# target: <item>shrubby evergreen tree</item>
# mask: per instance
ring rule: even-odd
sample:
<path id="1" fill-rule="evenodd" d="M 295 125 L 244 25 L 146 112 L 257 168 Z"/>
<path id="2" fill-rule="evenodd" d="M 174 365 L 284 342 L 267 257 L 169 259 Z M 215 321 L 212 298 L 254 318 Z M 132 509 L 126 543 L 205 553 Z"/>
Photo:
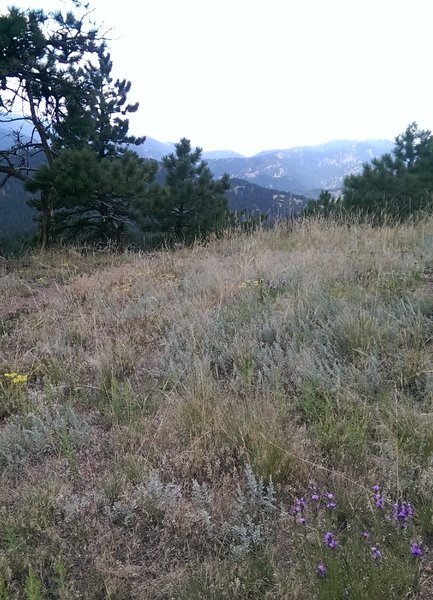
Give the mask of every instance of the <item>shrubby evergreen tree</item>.
<path id="1" fill-rule="evenodd" d="M 203 238 L 212 232 L 218 232 L 228 226 L 229 222 L 228 201 L 224 193 L 230 186 L 228 175 L 224 175 L 220 180 L 215 180 L 208 166 L 201 158 L 203 151 L 199 148 L 191 149 L 190 141 L 183 138 L 175 146 L 175 152 L 163 158 L 162 163 L 166 176 L 164 186 L 154 186 L 151 194 L 150 201 L 146 208 L 144 224 L 147 229 L 159 232 L 165 240 L 174 241 L 190 242 L 197 238 Z"/>
<path id="2" fill-rule="evenodd" d="M 340 200 L 333 197 L 333 195 L 327 190 L 322 190 L 317 200 L 309 200 L 305 208 L 302 213 L 302 216 L 322 216 L 325 218 L 336 215 L 340 211 L 341 205 Z"/>
<path id="3" fill-rule="evenodd" d="M 65 149 L 51 166 L 45 165 L 39 169 L 34 178 L 28 185 L 29 190 L 49 194 L 53 189 L 56 197 L 55 230 L 62 239 L 109 243 L 121 248 L 129 228 L 136 228 L 140 207 L 146 197 L 149 183 L 154 177 L 157 167 L 156 161 L 145 161 L 129 150 L 116 159 L 108 157 L 100 159 L 91 147 L 80 149 Z"/>
<path id="4" fill-rule="evenodd" d="M 420 211 L 431 210 L 433 197 L 433 139 L 430 131 L 420 130 L 415 122 L 407 127 L 405 132 L 395 138 L 395 147 L 391 154 L 386 154 L 379 158 L 375 158 L 369 164 L 365 164 L 361 175 L 350 175 L 345 178 L 343 196 L 343 207 L 348 210 L 371 216 L 377 221 L 381 221 L 384 217 L 389 216 L 402 220 Z"/>

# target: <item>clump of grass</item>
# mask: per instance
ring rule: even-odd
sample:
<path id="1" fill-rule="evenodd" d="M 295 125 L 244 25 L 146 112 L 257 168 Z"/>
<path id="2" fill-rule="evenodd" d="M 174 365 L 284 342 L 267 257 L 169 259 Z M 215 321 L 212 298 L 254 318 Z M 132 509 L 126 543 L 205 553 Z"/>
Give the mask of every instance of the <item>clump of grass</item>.
<path id="1" fill-rule="evenodd" d="M 31 566 L 30 565 L 28 575 L 25 582 L 25 592 L 27 600 L 43 600 L 42 585 L 40 581 L 37 577 Z"/>
<path id="2" fill-rule="evenodd" d="M 134 393 L 129 382 L 119 383 L 115 377 L 110 377 L 107 383 L 99 397 L 99 407 L 102 414 L 108 417 L 110 423 L 126 425 L 133 427 L 142 416 L 146 414 L 149 408 L 150 401 L 149 400 L 150 394 L 143 398 L 139 394 Z"/>
<path id="3" fill-rule="evenodd" d="M 307 380 L 300 401 L 301 416 L 306 422 L 314 439 L 318 441 L 331 466 L 335 464 L 353 466 L 354 470 L 363 470 L 368 459 L 369 444 L 373 437 L 373 425 L 371 411 L 368 405 L 357 399 L 338 397 L 336 393 Z"/>
<path id="4" fill-rule="evenodd" d="M 12 297 L 28 297 L 32 295 L 31 288 L 21 276 L 17 273 L 7 273 L 5 274 L 1 274 L 0 281 L 0 298 L 4 299 Z"/>
<path id="5" fill-rule="evenodd" d="M 59 551 L 58 540 L 54 528 L 58 489 L 51 483 L 44 484 L 37 484 L 32 490 L 24 489 L 22 493 L 22 499 L 14 508 L 6 513 L 0 512 L 0 536 L 2 548 L 2 560 L 0 566 L 0 578 L 7 582 L 23 579 L 30 566 L 38 564 L 45 569 L 50 567 L 54 557 Z"/>

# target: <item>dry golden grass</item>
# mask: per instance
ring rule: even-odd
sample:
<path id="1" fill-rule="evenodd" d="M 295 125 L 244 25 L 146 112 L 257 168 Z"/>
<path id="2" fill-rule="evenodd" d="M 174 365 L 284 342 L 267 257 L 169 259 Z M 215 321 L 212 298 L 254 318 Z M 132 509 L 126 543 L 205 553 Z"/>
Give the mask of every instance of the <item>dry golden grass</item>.
<path id="1" fill-rule="evenodd" d="M 433 329 L 433 221 L 378 228 L 312 220 L 244 236 L 232 234 L 207 244 L 165 253 L 116 255 L 63 250 L 2 264 L 0 299 L 4 307 L 10 300 L 16 307 L 0 317 L 0 583 L 1 598 L 25 598 L 34 573 L 45 598 L 299 598 L 322 597 L 298 564 L 287 511 L 310 482 L 338 491 L 343 505 L 354 506 L 378 480 L 391 496 L 410 496 L 416 509 L 418 530 L 427 548 L 433 537 L 433 409 L 432 337 Z M 259 497 L 251 499 L 244 473 L 247 465 L 265 485 L 273 478 L 278 507 L 267 513 Z M 14 384 L 3 375 L 12 372 L 29 376 L 26 384 Z M 429 597 L 427 577 L 417 597 Z M 254 527 L 261 529 L 261 542 L 254 541 Z M 244 490 L 246 505 L 239 502 L 239 490 Z M 242 526 L 246 537 L 237 539 Z"/>

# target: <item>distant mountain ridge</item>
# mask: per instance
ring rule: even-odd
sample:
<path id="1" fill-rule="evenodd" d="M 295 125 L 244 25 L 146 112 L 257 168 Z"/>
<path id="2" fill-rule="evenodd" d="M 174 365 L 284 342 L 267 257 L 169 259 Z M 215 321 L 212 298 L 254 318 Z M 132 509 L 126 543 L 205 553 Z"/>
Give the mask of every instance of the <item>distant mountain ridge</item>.
<path id="1" fill-rule="evenodd" d="M 337 193 L 342 190 L 344 179 L 349 174 L 361 172 L 363 165 L 374 158 L 391 151 L 395 142 L 388 140 L 336 140 L 314 146 L 300 146 L 284 149 L 267 150 L 250 157 L 246 157 L 228 150 L 204 152 L 203 156 L 216 178 L 228 173 L 230 177 L 251 182 L 259 186 L 314 198 L 324 189 Z M 174 151 L 174 144 L 164 144 L 148 137 L 144 144 L 135 149 L 141 156 L 158 160 Z"/>
<path id="2" fill-rule="evenodd" d="M 232 177 L 250 181 L 260 186 L 300 194 L 312 198 L 317 198 L 321 190 L 326 189 L 338 193 L 343 187 L 344 178 L 349 174 L 361 172 L 363 165 L 378 156 L 391 151 L 394 143 L 388 140 L 369 140 L 363 141 L 338 140 L 316 146 L 305 146 L 286 149 L 265 151 L 248 158 L 228 158 L 212 160 L 208 160 L 209 167 L 217 178 L 227 173 Z"/>
<path id="3" fill-rule="evenodd" d="M 149 159 L 153 159 L 159 161 L 165 156 L 169 155 L 175 151 L 175 143 L 167 143 L 161 142 L 153 138 L 147 137 L 144 143 L 136 147 L 131 147 L 131 150 L 133 150 L 143 158 Z"/>
<path id="4" fill-rule="evenodd" d="M 160 161 L 163 157 L 175 152 L 175 143 L 164 143 L 150 137 L 147 137 L 144 143 L 137 147 L 132 147 L 142 158 L 153 159 Z M 236 152 L 229 150 L 218 150 L 214 151 L 204 151 L 202 156 L 204 160 L 210 160 L 232 158 L 247 158 L 244 156 Z"/>
<path id="5" fill-rule="evenodd" d="M 228 150 L 219 150 L 215 151 L 203 151 L 203 157 L 205 161 L 212 160 L 230 158 L 246 158 L 245 156 L 239 153 Z"/>

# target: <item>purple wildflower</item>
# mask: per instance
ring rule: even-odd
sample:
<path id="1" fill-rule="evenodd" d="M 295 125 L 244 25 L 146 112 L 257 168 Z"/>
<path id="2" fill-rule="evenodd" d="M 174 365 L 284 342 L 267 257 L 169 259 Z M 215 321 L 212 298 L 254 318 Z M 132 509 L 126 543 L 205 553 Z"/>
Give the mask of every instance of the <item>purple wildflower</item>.
<path id="1" fill-rule="evenodd" d="M 329 531 L 324 534 L 323 540 L 325 544 L 329 544 L 328 543 L 333 537 L 333 536 L 332 532 L 329 532 Z"/>
<path id="2" fill-rule="evenodd" d="M 320 562 L 317 568 L 317 572 L 320 577 L 326 577 L 327 573 L 327 570 L 324 564 Z"/>
<path id="3" fill-rule="evenodd" d="M 330 509 L 334 509 L 337 506 L 335 501 L 334 500 L 334 495 L 333 493 L 328 491 L 328 492 L 325 493 L 325 497 L 328 501 L 326 504 L 326 508 Z"/>
<path id="4" fill-rule="evenodd" d="M 298 497 L 295 502 L 295 504 L 292 510 L 293 513 L 295 514 L 300 513 L 305 506 L 305 502 L 303 498 L 298 499 Z"/>
<path id="5" fill-rule="evenodd" d="M 380 550 L 376 547 L 372 547 L 371 550 L 371 558 L 374 560 L 379 560 L 381 557 L 382 556 Z"/>
<path id="6" fill-rule="evenodd" d="M 337 546 L 338 542 L 338 541 L 334 539 L 333 534 L 333 533 L 329 531 L 327 532 L 326 532 L 323 538 L 323 542 L 330 548 L 333 549 Z"/>
<path id="7" fill-rule="evenodd" d="M 409 517 L 413 515 L 413 510 L 410 504 L 403 501 L 399 501 L 393 504 L 394 508 L 393 517 L 397 524 L 403 528 L 406 528 L 407 522 Z"/>
<path id="8" fill-rule="evenodd" d="M 311 500 L 315 501 L 316 502 L 320 500 L 320 496 L 319 495 L 315 484 L 310 484 L 311 494 Z"/>
<path id="9" fill-rule="evenodd" d="M 361 534 L 364 539 L 368 539 L 369 537 L 369 532 L 367 531 L 363 531 L 362 534 Z"/>
<path id="10" fill-rule="evenodd" d="M 384 500 L 380 493 L 381 492 L 378 492 L 374 494 L 374 498 L 376 507 L 383 509 L 384 507 Z"/>
<path id="11" fill-rule="evenodd" d="M 304 517 L 300 517 L 298 520 L 298 523 L 302 525 L 304 525 L 306 523 L 306 519 Z"/>
<path id="12" fill-rule="evenodd" d="M 379 496 L 375 498 L 375 503 L 377 508 L 383 509 L 384 507 L 384 501 L 382 497 Z"/>
<path id="13" fill-rule="evenodd" d="M 411 542 L 411 552 L 412 556 L 417 557 L 419 557 L 423 555 L 423 552 L 421 548 L 417 543 L 413 542 L 412 544 Z"/>
<path id="14" fill-rule="evenodd" d="M 373 486 L 375 504 L 377 508 L 383 509 L 384 507 L 384 500 L 381 493 L 380 488 L 381 487 L 377 484 Z"/>

